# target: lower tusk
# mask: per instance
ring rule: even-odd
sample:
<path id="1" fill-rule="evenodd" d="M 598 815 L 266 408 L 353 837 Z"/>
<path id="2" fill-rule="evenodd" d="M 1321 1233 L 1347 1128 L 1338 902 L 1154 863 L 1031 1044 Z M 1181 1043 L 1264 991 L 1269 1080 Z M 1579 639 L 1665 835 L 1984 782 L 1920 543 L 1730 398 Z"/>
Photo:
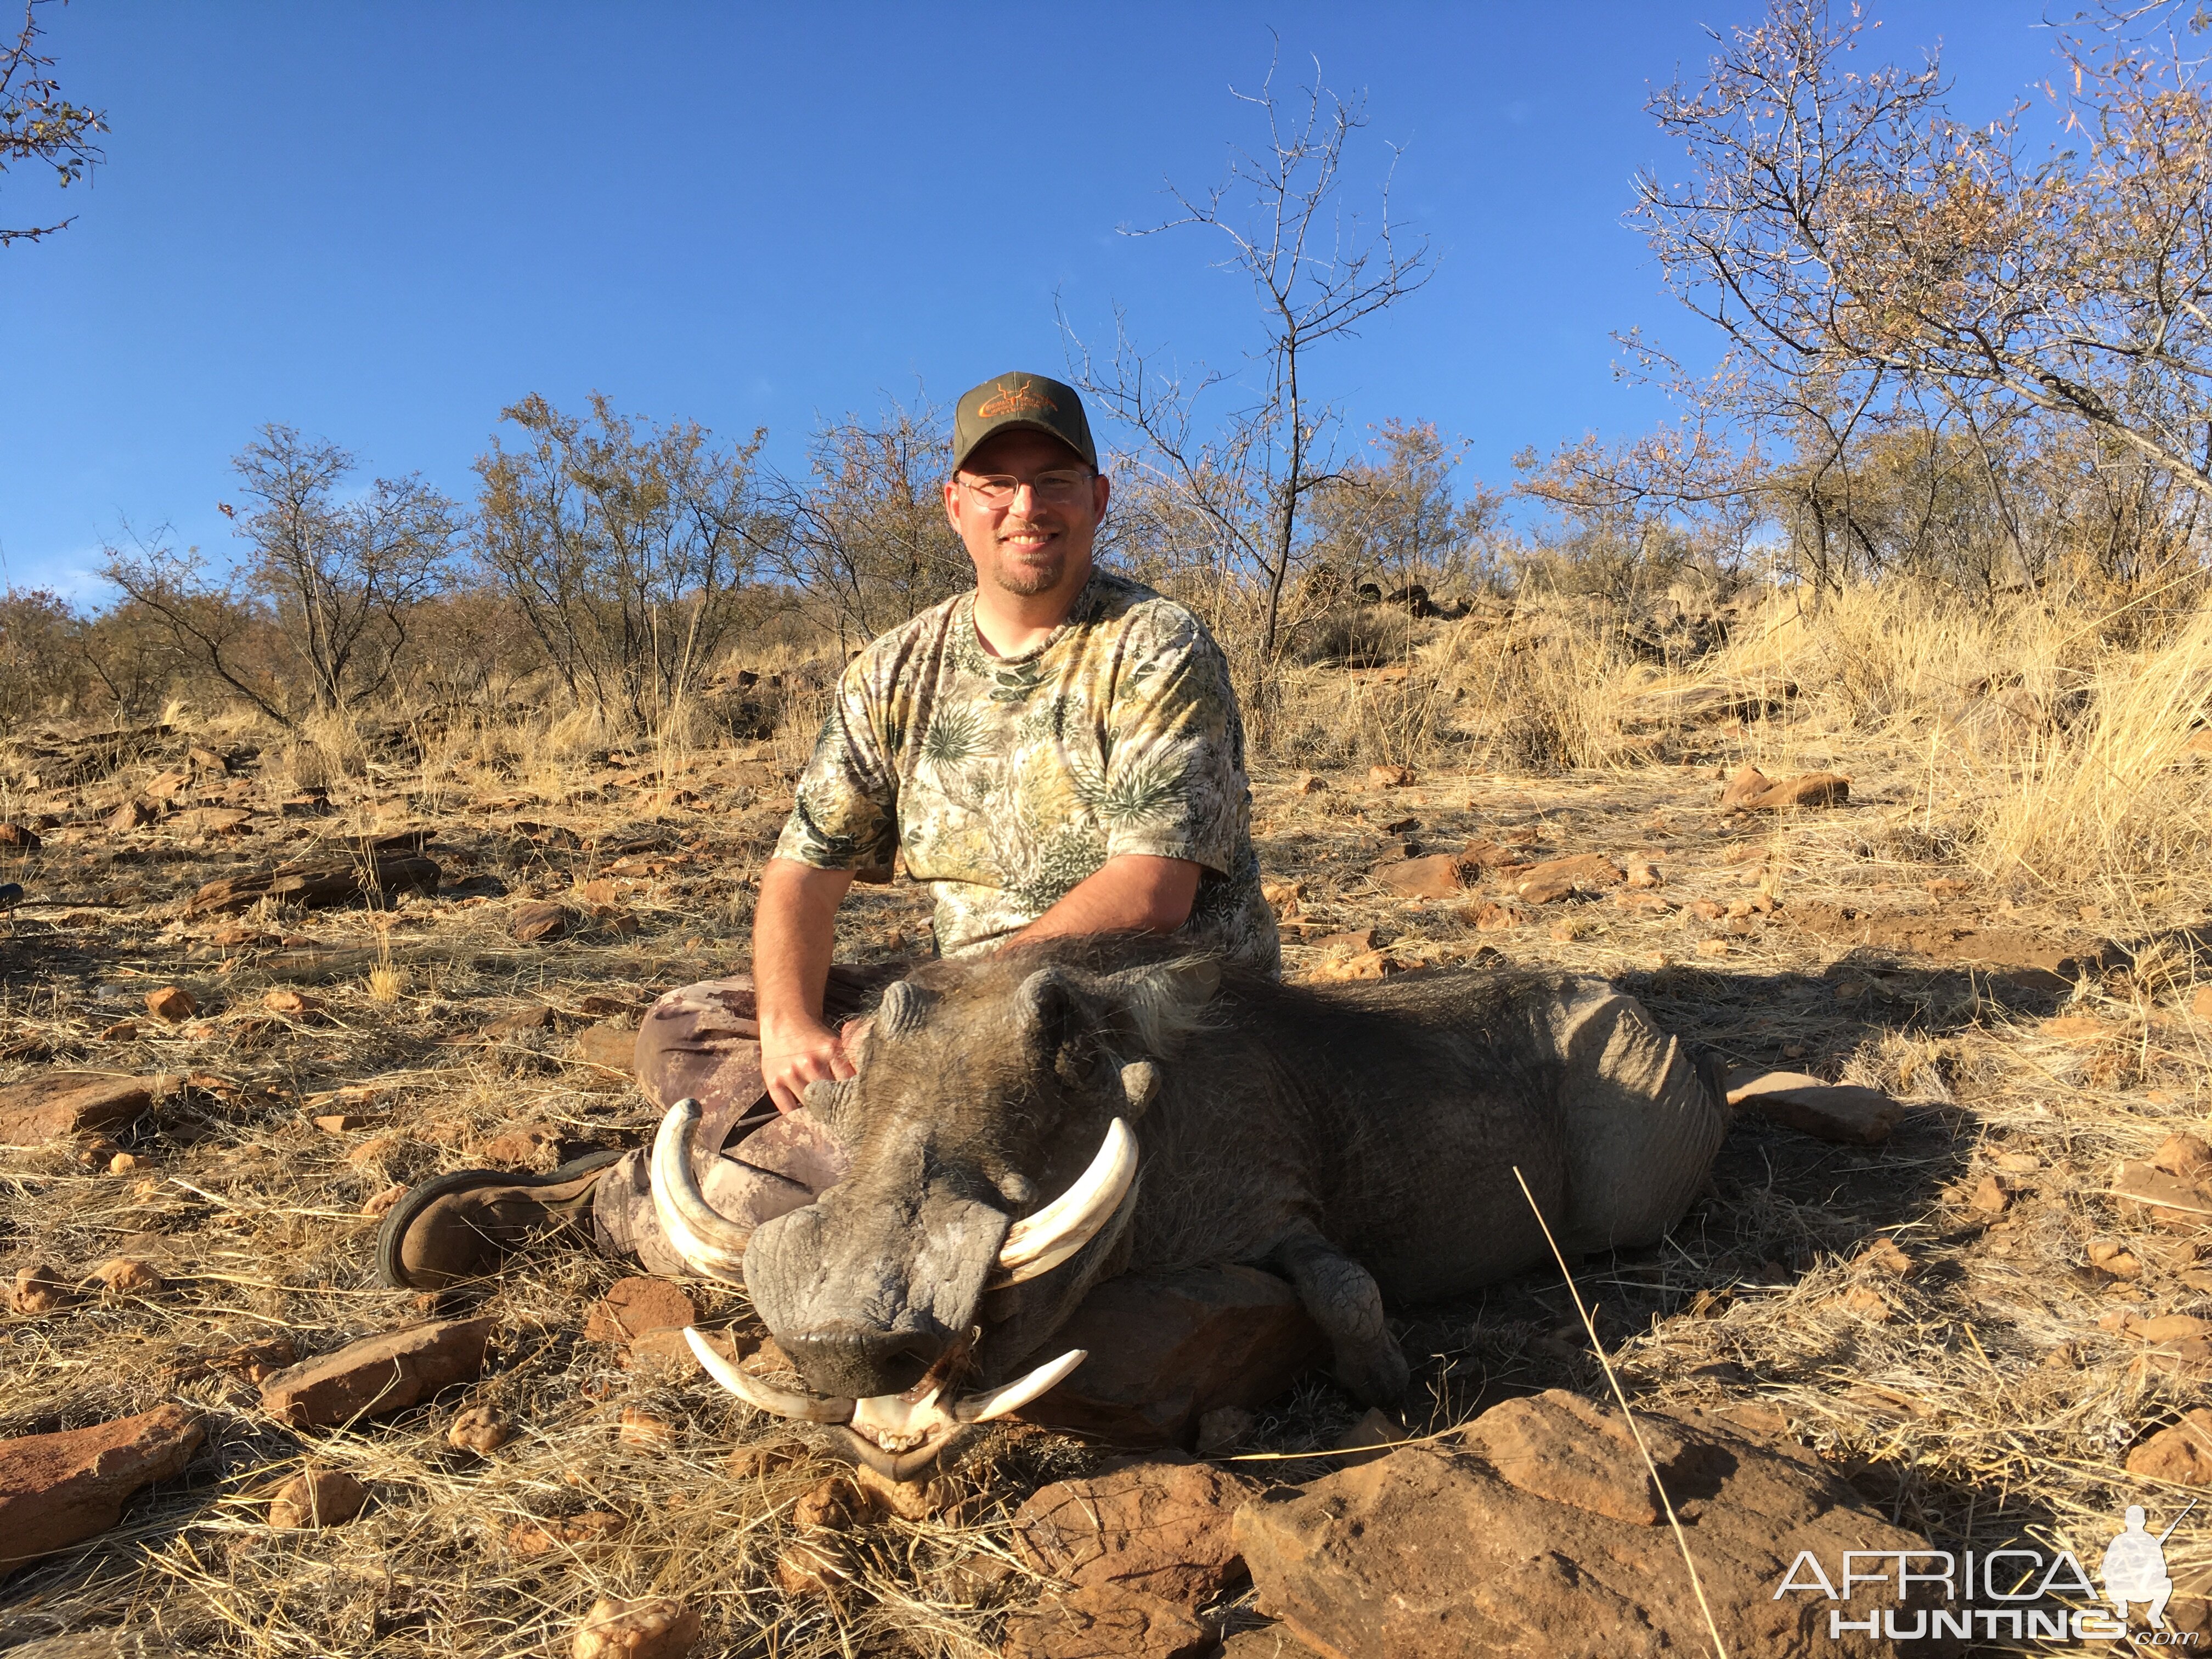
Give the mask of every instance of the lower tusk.
<path id="1" fill-rule="evenodd" d="M 1012 1382 L 994 1390 L 965 1398 L 956 1404 L 953 1414 L 956 1420 L 965 1425 L 986 1422 L 1015 1411 L 1058 1384 L 1085 1360 L 1088 1351 L 1079 1349 L 1068 1352 Z"/>
<path id="2" fill-rule="evenodd" d="M 816 1399 L 768 1384 L 746 1374 L 710 1346 L 696 1328 L 686 1326 L 683 1335 L 696 1358 L 715 1381 L 756 1408 L 786 1419 L 829 1424 L 845 1424 L 854 1417 L 856 1402 L 849 1399 Z"/>
<path id="3" fill-rule="evenodd" d="M 850 1423 L 855 1431 L 871 1438 L 885 1451 L 897 1455 L 913 1449 L 939 1431 L 953 1426 L 956 1420 L 937 1404 L 939 1391 L 933 1387 L 919 1401 L 909 1401 L 896 1394 L 863 1398 L 856 1402 Z"/>
<path id="4" fill-rule="evenodd" d="M 677 1101 L 665 1115 L 655 1136 L 649 1169 L 651 1191 L 656 1215 L 671 1247 L 685 1262 L 706 1276 L 722 1282 L 743 1285 L 743 1260 L 750 1231 L 715 1211 L 708 1202 L 697 1182 L 690 1155 L 690 1142 L 702 1112 L 697 1100 L 687 1098 Z"/>
<path id="5" fill-rule="evenodd" d="M 1022 1283 L 1051 1270 L 1086 1245 L 1114 1215 L 1134 1182 L 1138 1162 L 1136 1143 L 1125 1121 L 1118 1117 L 1111 1121 L 1100 1149 L 1088 1168 L 1066 1192 L 1036 1213 L 1012 1224 L 1005 1238 L 991 1282 L 994 1288 Z"/>

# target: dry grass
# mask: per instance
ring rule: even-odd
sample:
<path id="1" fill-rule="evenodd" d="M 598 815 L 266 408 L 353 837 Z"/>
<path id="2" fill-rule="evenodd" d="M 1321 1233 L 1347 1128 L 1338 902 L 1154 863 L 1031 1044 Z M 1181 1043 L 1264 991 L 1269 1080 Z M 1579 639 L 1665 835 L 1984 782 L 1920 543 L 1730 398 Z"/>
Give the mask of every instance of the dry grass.
<path id="1" fill-rule="evenodd" d="M 1688 674 L 1637 663 L 1589 617 L 1555 614 L 1521 630 L 1429 624 L 1396 677 L 1377 669 L 1301 669 L 1287 687 L 1277 751 L 1255 771 L 1255 830 L 1267 875 L 1304 884 L 1285 928 L 1291 971 L 1309 974 L 1342 953 L 1330 934 L 1372 926 L 1399 964 L 1464 963 L 1490 947 L 1614 976 L 1724 1058 L 1881 1084 L 1911 1109 L 1887 1146 L 1839 1149 L 1748 1118 L 1732 1132 L 1708 1197 L 1664 1247 L 1578 1265 L 1609 1358 L 1641 1409 L 1688 1403 L 1772 1413 L 1895 1516 L 1956 1548 L 2039 1536 L 2092 1553 L 2143 1483 L 2121 1470 L 2126 1449 L 2203 1395 L 2102 1318 L 2211 1309 L 2194 1244 L 2126 1225 L 2107 1196 L 2114 1164 L 2212 1116 L 2212 1024 L 2190 1011 L 2212 964 L 2179 931 L 2204 922 L 2212 769 L 2179 747 L 2206 695 L 2202 617 L 2105 641 L 2088 611 L 1988 622 L 1899 597 L 1850 595 L 1823 620 L 1770 610 Z M 787 1595 L 774 1572 L 798 1500 L 829 1465 L 732 1474 L 731 1449 L 781 1436 L 697 1377 L 631 1369 L 581 1334 L 585 1310 L 620 1269 L 575 1250 L 533 1256 L 471 1301 L 500 1319 L 493 1366 L 467 1395 L 384 1423 L 302 1432 L 271 1422 L 237 1374 L 191 1363 L 285 1334 L 307 1353 L 421 1316 L 411 1297 L 374 1287 L 365 1203 L 390 1184 L 468 1164 L 508 1125 L 542 1123 L 577 1146 L 637 1139 L 651 1112 L 576 1048 L 576 1032 L 744 957 L 751 882 L 780 823 L 820 696 L 820 677 L 793 685 L 775 738 L 720 745 L 697 726 L 663 743 L 528 718 L 283 745 L 235 726 L 204 733 L 264 746 L 235 787 L 257 816 L 243 839 L 66 828 L 0 872 L 60 905 L 22 911 L 0 939 L 0 1082 L 48 1065 L 193 1075 L 193 1091 L 120 1143 L 151 1170 L 114 1176 L 71 1146 L 0 1151 L 5 1267 L 140 1255 L 168 1276 L 163 1292 L 0 1322 L 0 1433 L 70 1426 L 181 1398 L 207 1412 L 211 1443 L 185 1481 L 133 1509 L 128 1526 L 0 1584 L 0 1641 L 130 1621 L 210 1653 L 546 1653 L 598 1594 L 675 1593 L 703 1608 L 711 1652 L 981 1655 L 1042 1585 L 1008 1560 L 1006 1518 L 1029 1490 L 1098 1455 L 1055 1436 L 1009 1433 L 970 1468 L 963 1509 L 932 1522 L 881 1520 L 845 1535 L 853 1580 L 836 1601 Z M 1602 1386 L 1557 1277 L 1539 1272 L 1462 1307 L 1410 1311 L 1398 1328 L 1418 1370 L 1407 1431 L 1440 1431 L 1513 1391 Z M 308 944 L 218 946 L 179 902 L 201 880 L 331 836 L 434 826 L 447 895 L 393 909 L 234 919 Z M 1532 853 L 1656 854 L 1676 910 L 1643 916 L 1597 899 L 1478 933 L 1471 904 L 1393 899 L 1366 872 L 1409 841 L 1437 847 L 1533 831 Z M 1309 1480 L 1354 1407 L 1313 1377 L 1263 1417 L 1250 1473 Z M 1719 776 L 1742 762 L 1849 772 L 1851 805 L 1778 820 L 1723 816 Z M 264 1498 L 304 1462 L 351 1470 L 375 1495 L 361 1520 L 323 1533 L 271 1532 Z M 1797 689 L 1784 718 L 1651 725 L 1636 700 L 1685 683 Z M 920 943 L 926 906 L 902 888 L 857 891 L 841 920 L 840 951 L 864 960 Z M 2033 983 L 1933 947 L 1967 927 L 2014 956 L 2128 944 L 2073 981 Z M 602 883 L 614 900 L 558 945 L 520 946 L 506 931 L 513 905 Z M 173 760 L 149 752 L 112 781 L 0 793 L 0 816 L 91 814 Z M 513 1530 L 599 1509 L 621 1517 L 611 1542 L 519 1553 Z M 481 1402 L 510 1414 L 520 1437 L 482 1461 L 445 1445 L 453 1412 Z M 194 990 L 202 1017 L 175 1029 L 144 1018 L 144 991 L 172 981 Z M 2185 1525 L 2170 1549 L 2187 1591 L 2212 1571 L 2204 1534 Z M 2126 1243 L 2144 1264 L 2131 1281 L 2087 1271 L 2091 1239 Z M 337 817 L 285 819 L 276 805 L 313 776 L 331 790 Z M 556 1011 L 553 1029 L 481 1039 L 491 1018 L 535 1003 Z M 626 1407 L 675 1425 L 669 1448 L 622 1443 Z M 1703 921 L 1692 905 L 1775 895 L 1775 915 Z M 1885 948 L 1823 927 L 1848 908 L 1893 927 Z M 694 1285 L 708 1321 L 747 1322 L 740 1296 Z M 1411 788 L 1364 790 L 1371 761 L 1419 767 Z M 1966 1201 L 1992 1171 L 2014 1189 L 2001 1216 Z M 263 1006 L 278 986 L 325 1005 L 295 1020 Z M 1990 679 L 2041 701 L 1992 716 Z M 307 1121 L 339 1109 L 374 1120 L 341 1136 Z M 1865 1255 L 1882 1238 L 1911 1262 L 1901 1279 Z M 1295 795 L 1291 770 L 1319 765 L 1331 787 Z M 1233 1626 L 1256 1622 L 1248 1596 L 1217 1611 Z M 1559 738 L 1516 749 L 1516 721 Z"/>

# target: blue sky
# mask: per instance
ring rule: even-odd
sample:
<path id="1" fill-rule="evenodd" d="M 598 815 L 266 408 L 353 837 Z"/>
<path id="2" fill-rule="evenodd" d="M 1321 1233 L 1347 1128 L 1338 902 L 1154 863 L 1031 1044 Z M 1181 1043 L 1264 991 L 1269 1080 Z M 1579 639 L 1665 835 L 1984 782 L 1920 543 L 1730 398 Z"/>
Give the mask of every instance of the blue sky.
<path id="1" fill-rule="evenodd" d="M 1589 4 L 981 7 L 257 3 L 80 0 L 45 11 L 65 91 L 109 112 L 108 161 L 91 188 L 61 193 L 21 167 L 0 180 L 0 222 L 79 214 L 59 236 L 0 250 L 0 581 L 98 594 L 88 574 L 125 521 L 228 556 L 228 459 L 268 420 L 338 441 L 380 474 L 417 471 L 464 497 L 501 406 L 534 390 L 569 408 L 596 389 L 640 416 L 691 417 L 731 435 L 767 426 L 770 460 L 796 468 L 814 421 L 927 392 L 941 400 L 1009 366 L 1063 371 L 1054 295 L 1084 331 L 1103 333 L 1119 301 L 1141 338 L 1186 363 L 1233 363 L 1253 337 L 1250 298 L 1197 230 L 1139 240 L 1115 234 L 1164 215 L 1164 180 L 1202 188 L 1255 129 L 1227 88 L 1255 85 L 1279 34 L 1285 77 L 1365 94 L 1370 121 L 1355 201 L 1397 143 L 1396 211 L 1427 235 L 1440 264 L 1429 287 L 1315 366 L 1354 431 L 1389 416 L 1429 419 L 1467 441 L 1472 470 L 1500 483 L 1516 449 L 1645 426 L 1663 412 L 1651 391 L 1615 383 L 1611 331 L 1635 325 L 1698 356 L 1706 345 L 1662 289 L 1640 240 L 1621 224 L 1637 167 L 1671 161 L 1642 108 L 1648 86 L 1701 65 L 1713 27 L 1753 21 L 1749 0 Z M 1899 56 L 1941 39 L 1960 112 L 1996 113 L 2050 70 L 2037 5 L 1958 3 L 1891 6 L 1881 37 Z"/>

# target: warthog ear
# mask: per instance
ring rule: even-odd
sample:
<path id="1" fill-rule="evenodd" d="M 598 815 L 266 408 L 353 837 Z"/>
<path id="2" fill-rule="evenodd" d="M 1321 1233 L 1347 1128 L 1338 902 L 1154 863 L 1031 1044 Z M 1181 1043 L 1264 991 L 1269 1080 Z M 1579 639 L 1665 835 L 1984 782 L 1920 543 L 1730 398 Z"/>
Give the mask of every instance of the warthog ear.
<path id="1" fill-rule="evenodd" d="M 875 1026 L 886 1038 L 897 1038 L 921 1030 L 931 995 L 908 981 L 898 981 L 890 985 L 884 994 L 875 1017 Z"/>
<path id="2" fill-rule="evenodd" d="M 1048 966 L 1030 975 L 1018 989 L 1015 1000 L 1018 1017 L 1037 1051 L 1048 1056 L 1056 1054 L 1065 1041 L 1073 1036 L 1079 1010 L 1076 989 L 1061 968 Z"/>

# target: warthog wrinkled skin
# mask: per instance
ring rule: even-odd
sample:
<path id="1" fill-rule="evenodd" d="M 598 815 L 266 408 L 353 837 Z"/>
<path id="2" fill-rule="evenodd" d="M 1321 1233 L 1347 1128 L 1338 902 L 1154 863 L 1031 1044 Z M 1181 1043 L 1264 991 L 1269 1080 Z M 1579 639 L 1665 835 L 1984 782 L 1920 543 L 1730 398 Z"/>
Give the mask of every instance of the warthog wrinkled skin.
<path id="1" fill-rule="evenodd" d="M 908 1389 L 951 1346 L 980 1326 L 974 1360 L 987 1384 L 1018 1374 L 1102 1277 L 1227 1262 L 1261 1265 L 1287 1278 L 1333 1345 L 1337 1377 L 1364 1401 L 1395 1401 L 1407 1383 L 1407 1364 L 1385 1328 L 1383 1305 L 1444 1299 L 1529 1267 L 1548 1252 L 1513 1172 L 1516 1165 L 1569 1250 L 1651 1243 L 1677 1219 L 1705 1179 L 1727 1114 L 1677 1044 L 1653 1031 L 1637 1005 L 1599 982 L 1555 973 L 1476 969 L 1305 988 L 1224 974 L 1216 963 L 1127 940 L 1065 940 L 921 968 L 860 1042 L 855 1079 L 811 1085 L 807 1097 L 850 1154 L 851 1174 L 811 1205 L 763 1224 L 752 1234 L 743 1266 L 754 1305 L 808 1386 L 825 1395 L 861 1397 Z M 1115 1117 L 1127 1119 L 1140 1146 L 1139 1182 L 1113 1222 L 1070 1261 L 1027 1284 L 986 1288 L 1008 1225 L 1066 1188 L 1091 1161 Z M 1590 1087 L 1592 1044 L 1603 1045 L 1621 1088 Z"/>

